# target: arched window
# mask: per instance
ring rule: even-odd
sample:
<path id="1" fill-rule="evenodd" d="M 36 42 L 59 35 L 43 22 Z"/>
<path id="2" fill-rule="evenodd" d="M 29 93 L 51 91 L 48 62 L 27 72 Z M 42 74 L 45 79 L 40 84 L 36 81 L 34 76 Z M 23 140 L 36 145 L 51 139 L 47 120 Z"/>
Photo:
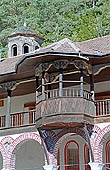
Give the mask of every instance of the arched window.
<path id="1" fill-rule="evenodd" d="M 13 45 L 12 48 L 12 56 L 17 56 L 17 45 Z"/>
<path id="2" fill-rule="evenodd" d="M 35 46 L 35 50 L 39 49 L 39 46 Z"/>
<path id="3" fill-rule="evenodd" d="M 85 166 L 85 170 L 91 170 L 90 166 L 87 164 L 90 162 L 89 149 L 87 145 L 88 144 L 85 144 L 84 149 L 84 154 Z"/>
<path id="4" fill-rule="evenodd" d="M 70 141 L 66 143 L 68 144 L 66 144 L 64 152 L 66 153 L 64 153 L 65 155 L 65 170 L 79 170 L 79 146 L 77 142 L 73 140 Z"/>
<path id="5" fill-rule="evenodd" d="M 106 165 L 107 169 L 105 170 L 109 170 L 110 166 L 110 139 L 106 144 L 106 149 L 105 147 L 106 155 Z M 108 164 L 107 165 L 107 163 L 108 163 Z"/>
<path id="6" fill-rule="evenodd" d="M 23 47 L 23 51 L 24 55 L 25 53 L 29 53 L 29 45 L 28 44 L 24 44 Z"/>

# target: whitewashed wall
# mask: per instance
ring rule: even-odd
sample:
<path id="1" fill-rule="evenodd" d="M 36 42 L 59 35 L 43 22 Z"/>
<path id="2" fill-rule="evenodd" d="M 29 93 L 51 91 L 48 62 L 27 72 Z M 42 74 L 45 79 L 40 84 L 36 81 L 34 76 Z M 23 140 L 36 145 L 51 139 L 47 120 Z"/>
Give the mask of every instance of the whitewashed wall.
<path id="1" fill-rule="evenodd" d="M 35 93 L 30 94 L 21 96 L 12 97 L 11 100 L 11 113 L 23 111 L 27 111 L 28 109 L 29 108 L 24 108 L 24 104 L 27 103 L 35 102 Z M 4 101 L 4 107 L 0 107 L 0 115 L 5 115 L 7 111 L 7 98 L 5 98 Z"/>
<path id="2" fill-rule="evenodd" d="M 26 141 L 24 144 L 23 143 L 17 151 L 16 154 L 16 170 L 24 170 L 28 169 L 35 170 L 33 169 L 38 170 L 43 170 L 43 166 L 45 165 L 44 154 L 43 150 L 39 143 L 33 140 L 28 140 L 30 141 Z"/>

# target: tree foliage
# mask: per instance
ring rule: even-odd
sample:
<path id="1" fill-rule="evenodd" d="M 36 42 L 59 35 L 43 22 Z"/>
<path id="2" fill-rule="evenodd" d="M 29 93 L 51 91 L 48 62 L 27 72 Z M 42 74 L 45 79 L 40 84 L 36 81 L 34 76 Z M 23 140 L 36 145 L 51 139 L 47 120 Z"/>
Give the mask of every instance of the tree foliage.
<path id="1" fill-rule="evenodd" d="M 26 18 L 27 26 L 33 29 L 40 35 L 45 38 L 43 45 L 44 46 L 50 43 L 57 41 L 66 37 L 72 40 L 73 41 L 82 41 L 100 36 L 106 35 L 110 34 L 110 1 L 108 0 L 31 0 L 33 1 L 27 0 L 1 0 L 0 3 L 0 47 L 4 50 L 3 57 L 7 55 L 6 53 L 7 49 L 7 44 L 5 39 L 13 30 L 15 28 L 23 25 L 24 19 L 25 16 Z"/>

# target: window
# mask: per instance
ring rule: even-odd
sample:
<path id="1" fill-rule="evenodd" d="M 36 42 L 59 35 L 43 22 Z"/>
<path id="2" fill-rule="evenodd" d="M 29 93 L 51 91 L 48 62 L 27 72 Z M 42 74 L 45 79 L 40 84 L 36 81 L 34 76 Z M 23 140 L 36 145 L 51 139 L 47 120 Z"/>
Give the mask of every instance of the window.
<path id="1" fill-rule="evenodd" d="M 91 169 L 89 165 L 87 164 L 90 162 L 89 149 L 87 145 L 88 144 L 85 144 L 84 149 L 84 154 L 85 166 L 85 170 L 90 170 Z"/>
<path id="2" fill-rule="evenodd" d="M 29 45 L 25 44 L 23 47 L 23 53 L 26 54 L 24 53 L 29 53 Z"/>
<path id="3" fill-rule="evenodd" d="M 35 46 L 35 50 L 39 49 L 39 46 Z"/>
<path id="4" fill-rule="evenodd" d="M 17 45 L 13 45 L 12 48 L 12 56 L 17 56 Z"/>
<path id="5" fill-rule="evenodd" d="M 79 146 L 76 141 L 72 140 L 68 142 L 65 147 L 65 170 L 79 170 Z"/>
<path id="6" fill-rule="evenodd" d="M 106 165 L 107 169 L 105 170 L 109 170 L 110 166 L 110 139 L 106 144 L 106 149 L 105 147 L 106 153 L 106 163 L 109 163 L 107 164 Z"/>

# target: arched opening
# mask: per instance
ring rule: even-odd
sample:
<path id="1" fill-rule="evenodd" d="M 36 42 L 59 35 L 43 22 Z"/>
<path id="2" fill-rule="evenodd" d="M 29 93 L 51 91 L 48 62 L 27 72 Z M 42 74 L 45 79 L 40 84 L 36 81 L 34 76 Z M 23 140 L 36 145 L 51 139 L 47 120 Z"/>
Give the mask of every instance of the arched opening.
<path id="1" fill-rule="evenodd" d="M 60 170 L 60 149 L 58 149 L 57 158 L 57 165 L 59 166 L 58 169 L 59 170 Z"/>
<path id="2" fill-rule="evenodd" d="M 79 146 L 77 142 L 73 140 L 69 141 L 68 141 L 65 147 L 64 153 L 65 157 L 65 170 L 79 170 Z"/>
<path id="3" fill-rule="evenodd" d="M 17 45 L 13 45 L 12 48 L 12 56 L 17 56 Z"/>
<path id="4" fill-rule="evenodd" d="M 4 168 L 3 167 L 3 158 L 1 152 L 0 153 L 0 169 Z"/>
<path id="5" fill-rule="evenodd" d="M 28 169 L 34 169 L 43 170 L 43 166 L 45 165 L 45 160 L 43 150 L 40 144 L 34 140 L 31 139 L 24 142 L 24 143 L 19 146 L 19 148 L 17 148 L 15 155 L 16 160 L 15 165 L 15 169 L 18 170 L 23 169 L 21 170 Z"/>
<path id="6" fill-rule="evenodd" d="M 85 170 L 91 170 L 90 165 L 87 164 L 90 162 L 90 158 L 89 149 L 87 144 L 85 144 L 84 149 L 84 156 L 85 166 Z"/>
<path id="7" fill-rule="evenodd" d="M 39 49 L 39 46 L 35 46 L 35 50 Z"/>
<path id="8" fill-rule="evenodd" d="M 109 170 L 110 168 L 110 139 L 106 144 L 106 149 L 105 147 L 106 155 L 106 168 L 107 166 L 106 170 Z"/>
<path id="9" fill-rule="evenodd" d="M 29 53 L 29 45 L 28 44 L 24 44 L 23 47 L 23 51 L 24 55 L 25 53 Z"/>

